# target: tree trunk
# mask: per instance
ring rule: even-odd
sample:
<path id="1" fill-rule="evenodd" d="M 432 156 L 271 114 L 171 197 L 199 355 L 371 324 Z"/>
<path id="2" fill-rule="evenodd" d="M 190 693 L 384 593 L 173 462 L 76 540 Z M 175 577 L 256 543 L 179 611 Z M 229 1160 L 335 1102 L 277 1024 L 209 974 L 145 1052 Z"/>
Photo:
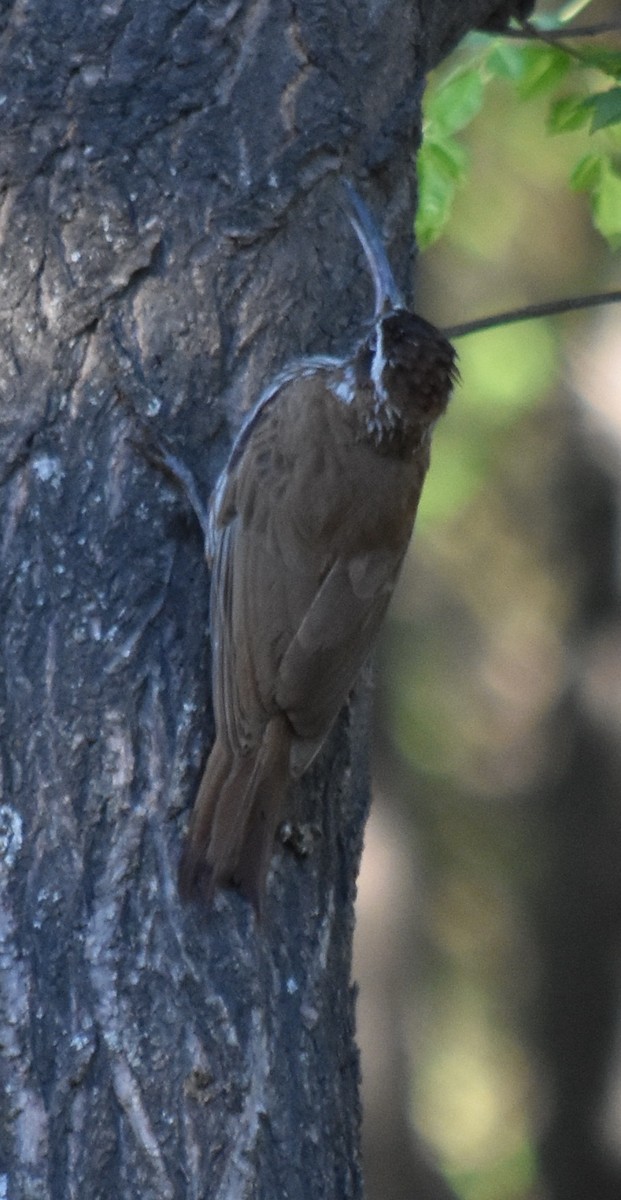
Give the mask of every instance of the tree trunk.
<path id="1" fill-rule="evenodd" d="M 284 848 L 276 854 L 263 928 L 239 895 L 221 893 L 210 916 L 180 908 L 174 881 L 181 837 L 210 738 L 207 576 L 199 531 L 178 492 L 145 461 L 133 444 L 133 410 L 191 466 L 206 497 L 241 413 L 276 369 L 294 356 L 345 349 L 370 308 L 370 293 L 353 236 L 340 210 L 338 176 L 355 178 L 387 223 L 401 284 L 408 284 L 412 169 L 424 72 L 470 27 L 496 7 L 492 0 L 442 3 L 232 0 L 228 2 L 35 0 L 3 6 L 0 15 L 0 283 L 0 473 L 2 505 L 1 839 L 2 843 L 0 1021 L 4 1106 L 0 1121 L 0 1194 L 12 1200 L 93 1199 L 360 1197 L 358 1071 L 350 967 L 355 880 L 367 803 L 364 696 L 346 712 L 310 778 L 297 790 L 298 811 L 321 832 L 305 861 Z"/>

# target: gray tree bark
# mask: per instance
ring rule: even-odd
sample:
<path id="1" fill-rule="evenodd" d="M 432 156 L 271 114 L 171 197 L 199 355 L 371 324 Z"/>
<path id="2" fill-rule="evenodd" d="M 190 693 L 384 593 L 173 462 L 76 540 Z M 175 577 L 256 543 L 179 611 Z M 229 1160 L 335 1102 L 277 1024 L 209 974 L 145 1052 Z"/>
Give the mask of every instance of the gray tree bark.
<path id="1" fill-rule="evenodd" d="M 350 966 L 355 880 L 367 803 L 364 698 L 349 709 L 297 798 L 300 814 L 321 829 L 312 855 L 302 862 L 284 848 L 276 857 L 263 929 L 236 894 L 220 895 L 209 919 L 179 906 L 174 883 L 180 840 L 210 738 L 207 573 L 198 531 L 179 494 L 135 450 L 129 411 L 133 409 L 190 464 L 207 496 L 241 413 L 275 369 L 300 353 L 337 352 L 348 345 L 371 301 L 358 250 L 338 206 L 338 176 L 355 177 L 386 220 L 401 284 L 409 277 L 412 157 L 418 138 L 424 73 L 468 29 L 499 7 L 491 1 L 297 0 L 150 1 L 16 0 L 0 7 L 0 420 L 1 572 L 0 1036 L 3 1095 L 0 1119 L 0 1196 L 21 1200 L 289 1197 L 360 1197 L 358 1072 Z"/>

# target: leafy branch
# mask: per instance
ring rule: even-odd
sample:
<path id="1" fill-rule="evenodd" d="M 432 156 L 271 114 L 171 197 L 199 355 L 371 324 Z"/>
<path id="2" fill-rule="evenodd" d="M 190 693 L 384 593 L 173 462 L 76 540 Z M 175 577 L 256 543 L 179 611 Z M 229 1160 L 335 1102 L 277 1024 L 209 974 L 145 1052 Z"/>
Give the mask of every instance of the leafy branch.
<path id="1" fill-rule="evenodd" d="M 519 101 L 526 101 L 548 94 L 549 100 L 547 127 L 549 134 L 577 133 L 580 146 L 569 182 L 574 190 L 587 192 L 594 224 L 613 250 L 621 248 L 621 49 L 593 44 L 590 39 L 621 30 L 618 22 L 572 28 L 564 22 L 562 10 L 554 25 L 544 27 L 529 21 L 509 31 L 509 38 L 478 33 L 466 41 L 466 61 L 448 74 L 438 73 L 429 84 L 424 105 L 423 142 L 418 156 L 419 202 L 416 230 L 418 244 L 423 250 L 437 240 L 449 220 L 456 192 L 467 175 L 468 153 L 458 135 L 478 116 L 493 83 L 500 81 L 514 88 Z M 574 40 L 585 42 L 577 49 Z"/>

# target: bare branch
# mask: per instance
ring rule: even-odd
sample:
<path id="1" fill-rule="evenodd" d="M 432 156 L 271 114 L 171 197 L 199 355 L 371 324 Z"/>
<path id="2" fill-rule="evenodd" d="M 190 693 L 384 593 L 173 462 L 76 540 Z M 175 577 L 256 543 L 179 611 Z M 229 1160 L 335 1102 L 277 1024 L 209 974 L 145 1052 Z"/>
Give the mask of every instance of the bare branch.
<path id="1" fill-rule="evenodd" d="M 447 337 L 453 339 L 473 333 L 514 323 L 543 317 L 563 314 L 570 311 L 575 311 L 617 302 L 621 302 L 621 290 L 604 293 L 600 293 L 531 305 L 491 315 L 471 321 L 447 327 L 443 331 Z"/>
<path id="2" fill-rule="evenodd" d="M 621 32 L 621 21 L 602 21 L 591 25 L 577 26 L 570 28 L 559 28 L 543 29 L 537 26 L 530 21 L 524 21 L 517 27 L 509 27 L 503 31 L 503 36 L 520 40 L 543 40 L 555 42 L 569 38 L 583 38 L 603 36 L 610 33 Z"/>

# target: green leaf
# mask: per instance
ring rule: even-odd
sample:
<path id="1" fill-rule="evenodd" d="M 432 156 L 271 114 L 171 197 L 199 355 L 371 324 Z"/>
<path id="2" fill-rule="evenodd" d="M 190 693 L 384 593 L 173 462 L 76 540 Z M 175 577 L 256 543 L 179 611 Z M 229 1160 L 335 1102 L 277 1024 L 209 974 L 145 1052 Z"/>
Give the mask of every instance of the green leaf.
<path id="1" fill-rule="evenodd" d="M 418 206 L 415 224 L 416 240 L 420 249 L 425 250 L 438 239 L 449 217 L 455 193 L 455 184 L 442 172 L 436 172 L 432 159 L 421 151 L 418 158 Z"/>
<path id="2" fill-rule="evenodd" d="M 604 155 L 597 154 L 589 154 L 579 160 L 570 177 L 570 185 L 574 191 L 592 190 L 599 184 L 604 166 L 608 162 Z"/>
<path id="3" fill-rule="evenodd" d="M 429 189 L 424 196 L 421 189 L 419 189 L 419 204 L 416 217 L 415 226 L 416 243 L 420 251 L 425 251 L 439 239 L 450 217 L 455 192 L 444 191 L 433 195 Z"/>
<path id="4" fill-rule="evenodd" d="M 621 249 L 621 175 L 615 168 L 612 162 L 604 155 L 588 155 L 577 164 L 570 181 L 573 189 L 589 191 L 593 222 L 596 228 L 605 239 L 613 250 Z"/>
<path id="5" fill-rule="evenodd" d="M 615 87 L 603 92 L 597 93 L 587 98 L 584 103 L 592 113 L 591 133 L 621 121 L 621 87 Z"/>
<path id="6" fill-rule="evenodd" d="M 492 75 L 513 81 L 520 79 L 524 73 L 525 68 L 523 47 L 507 42 L 497 41 L 486 58 L 486 67 Z"/>
<path id="7" fill-rule="evenodd" d="M 615 79 L 621 79 L 621 52 L 594 46 L 582 45 L 579 52 L 581 62 L 590 67 L 595 68 Z"/>
<path id="8" fill-rule="evenodd" d="M 592 204 L 594 224 L 613 250 L 621 249 L 621 176 L 614 168 L 610 162 L 606 161 L 601 172 L 600 181 L 593 194 L 593 200 Z"/>
<path id="9" fill-rule="evenodd" d="M 550 90 L 565 76 L 572 63 L 570 56 L 564 51 L 555 47 L 544 45 L 527 46 L 523 51 L 524 65 L 524 71 L 518 82 L 518 92 L 522 98 L 531 98 Z"/>
<path id="10" fill-rule="evenodd" d="M 460 70 L 451 75 L 431 93 L 425 111 L 426 118 L 433 128 L 437 127 L 445 134 L 453 133 L 465 127 L 479 111 L 483 102 L 484 86 L 481 68 L 477 66 Z"/>
<path id="11" fill-rule="evenodd" d="M 422 251 L 437 240 L 449 218 L 453 203 L 457 183 L 463 173 L 465 155 L 461 148 L 447 142 L 442 145 L 429 141 L 423 143 L 417 159 L 418 189 L 418 207 L 415 225 L 417 243 Z M 462 167 L 460 171 L 457 160 L 459 156 L 458 152 L 462 152 Z"/>
<path id="12" fill-rule="evenodd" d="M 435 171 L 448 179 L 458 182 L 464 177 L 468 160 L 468 155 L 464 146 L 449 138 L 438 140 L 430 137 L 424 144 L 427 159 Z"/>
<path id="13" fill-rule="evenodd" d="M 547 128 L 550 133 L 557 133 L 566 132 L 580 128 L 588 122 L 591 116 L 591 110 L 588 106 L 589 98 L 583 95 L 573 94 L 552 102 L 547 120 Z"/>

